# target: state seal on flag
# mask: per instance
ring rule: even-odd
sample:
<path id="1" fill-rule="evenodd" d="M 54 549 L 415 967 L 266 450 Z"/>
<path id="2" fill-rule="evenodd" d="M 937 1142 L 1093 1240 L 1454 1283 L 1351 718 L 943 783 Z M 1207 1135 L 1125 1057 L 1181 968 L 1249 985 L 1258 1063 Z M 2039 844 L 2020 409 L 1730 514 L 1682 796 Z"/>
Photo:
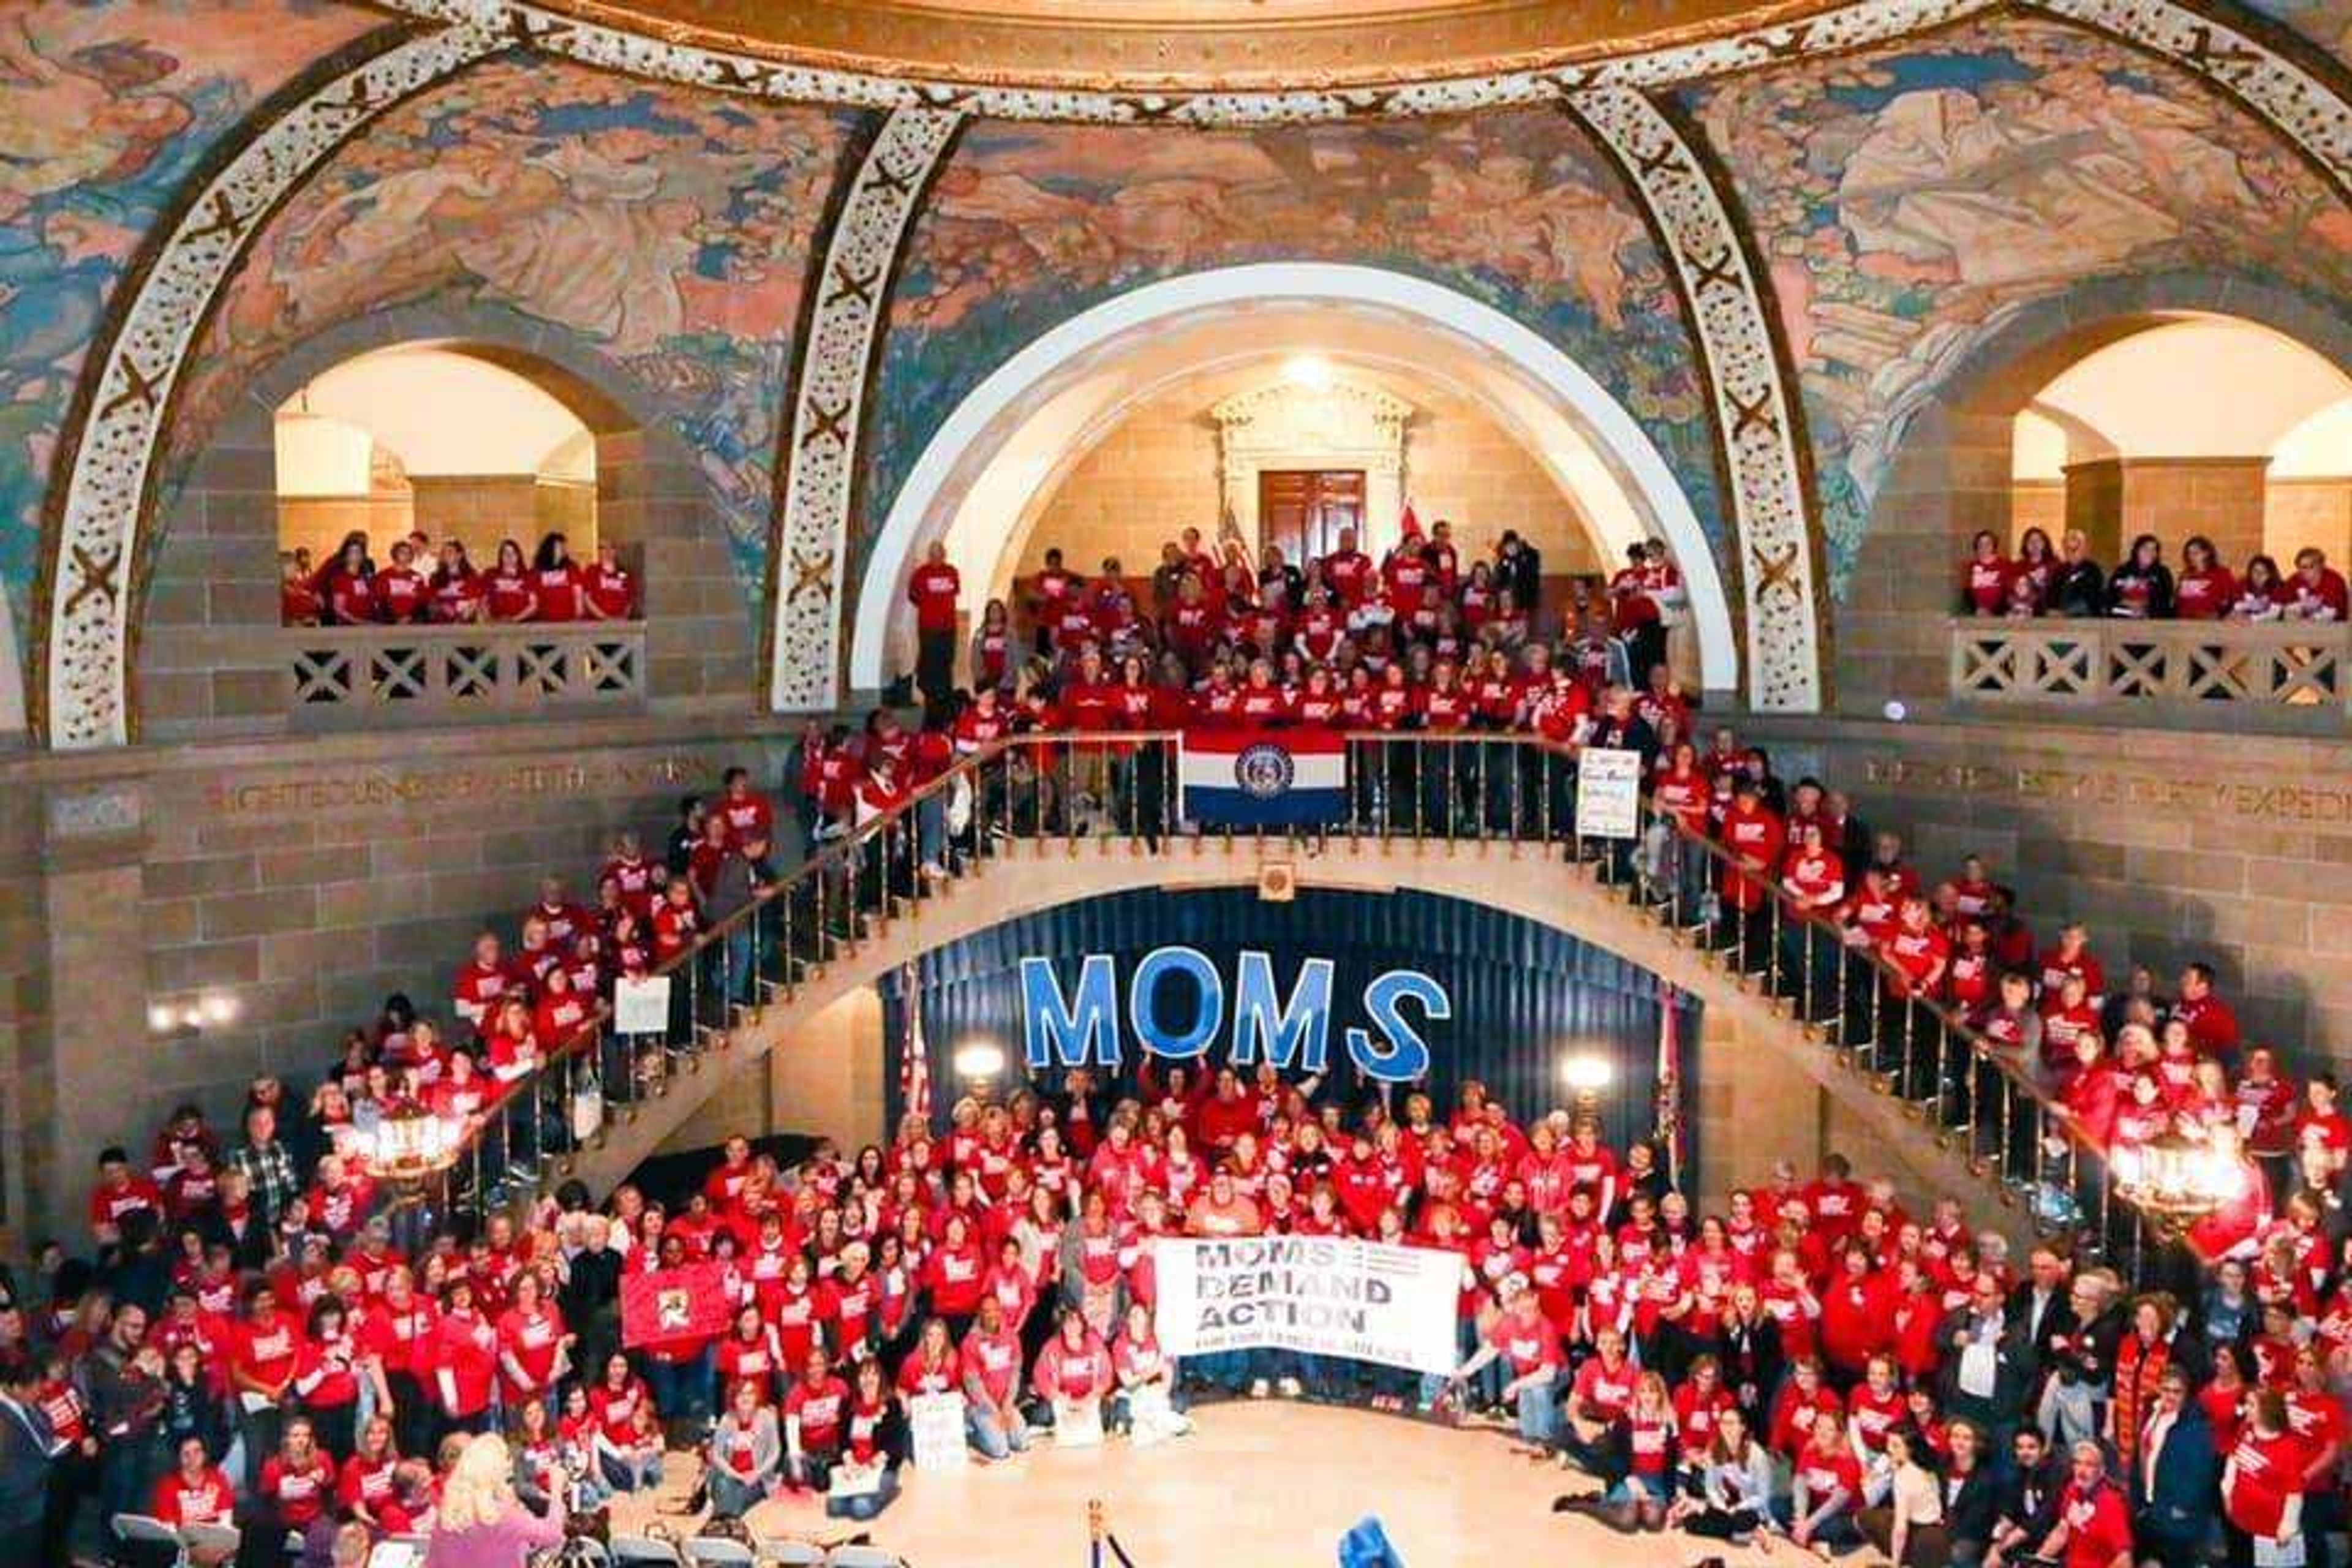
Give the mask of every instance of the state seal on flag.
<path id="1" fill-rule="evenodd" d="M 1235 756 L 1234 766 L 1236 784 L 1250 798 L 1262 801 L 1276 798 L 1289 790 L 1296 777 L 1296 764 L 1288 752 L 1277 744 L 1264 742 L 1248 746 Z"/>

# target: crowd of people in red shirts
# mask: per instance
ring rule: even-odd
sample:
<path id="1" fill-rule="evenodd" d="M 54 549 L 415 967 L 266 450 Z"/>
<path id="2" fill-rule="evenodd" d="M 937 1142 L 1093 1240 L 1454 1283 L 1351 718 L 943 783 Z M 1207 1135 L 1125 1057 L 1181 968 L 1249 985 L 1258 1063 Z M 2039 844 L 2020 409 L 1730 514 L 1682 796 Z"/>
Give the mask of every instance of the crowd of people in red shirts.
<path id="1" fill-rule="evenodd" d="M 1376 571 L 1342 551 L 1245 598 L 1229 563 L 1218 630 L 1196 648 L 1120 611 L 1123 579 L 1039 584 L 1028 614 L 1055 655 L 1013 661 L 1008 732 L 1141 726 L 1125 701 L 1086 695 L 1124 637 L 1160 653 L 1120 655 L 1120 679 L 1183 701 L 1178 722 L 1357 721 L 1310 704 L 1352 649 L 1342 689 L 1405 688 L 1395 725 L 1537 729 L 1572 744 L 1599 737 L 1647 751 L 1661 813 L 1724 856 L 1644 855 L 1645 877 L 1698 881 L 1695 906 L 1722 921 L 1775 901 L 1794 931 L 1885 959 L 1870 983 L 1958 1010 L 2117 1165 L 2168 1127 L 2205 1138 L 2244 1178 L 2194 1237 L 2206 1268 L 2175 1289 L 2133 1293 L 2112 1268 L 2053 1242 L 2017 1266 L 1997 1233 L 1970 1234 L 1952 1200 L 1916 1215 L 1835 1158 L 1697 1212 L 1646 1144 L 1613 1150 L 1570 1112 L 1512 1111 L 1468 1087 L 1456 1108 L 1172 1068 L 1114 1087 L 1076 1072 L 843 1159 L 824 1149 L 788 1172 L 737 1140 L 704 1185 L 661 1204 L 626 1187 L 594 1213 L 576 1188 L 524 1214 L 446 1219 L 402 1245 L 356 1157 L 371 1117 L 412 1098 L 470 1117 L 560 1044 L 615 977 L 690 948 L 729 897 L 757 898 L 776 814 L 745 774 L 688 809 L 660 860 L 623 837 L 583 909 L 550 886 L 509 949 L 487 938 L 454 981 L 446 1031 L 400 1003 L 352 1041 L 299 1117 L 276 1080 L 257 1082 L 232 1148 L 184 1110 L 141 1161 L 107 1150 L 90 1204 L 94 1259 L 52 1248 L 0 1308 L 0 1402 L 44 1446 L 46 1503 L 29 1522 L 0 1505 L 0 1541 L 58 1561 L 83 1503 L 182 1522 L 236 1517 L 266 1552 L 290 1529 L 321 1557 L 341 1522 L 392 1533 L 424 1518 L 451 1440 L 510 1427 L 527 1489 L 639 1489 L 681 1448 L 702 1449 L 712 1507 L 738 1512 L 782 1489 L 822 1490 L 834 1467 L 902 1460 L 907 1396 L 960 1392 L 975 1455 L 1002 1461 L 1076 1410 L 1128 1420 L 1145 1397 L 1179 1413 L 1191 1392 L 1320 1397 L 1505 1424 L 1532 1457 L 1581 1467 L 1600 1484 L 1560 1501 L 1623 1527 L 1839 1551 L 1867 1540 L 1901 1563 L 2193 1563 L 2217 1544 L 2237 1563 L 2323 1562 L 2341 1517 L 2343 1431 L 2352 1384 L 2352 1255 L 2338 1191 L 2351 1136 L 2326 1074 L 2292 1086 L 2192 964 L 2168 999 L 2144 970 L 2112 986 L 2080 927 L 2037 942 L 1990 868 L 1971 861 L 1933 887 L 1811 780 L 1784 789 L 1761 754 L 1720 733 L 1705 756 L 1686 737 L 1687 702 L 1650 660 L 1628 681 L 1640 600 L 1672 599 L 1649 559 L 1561 617 L 1561 639 L 1485 619 L 1475 636 L 1520 695 L 1462 700 L 1447 629 L 1479 571 L 1454 574 L 1428 635 L 1396 633 L 1393 558 Z M 1151 1335 L 1153 1235 L 1347 1234 L 1459 1252 L 1461 1368 L 1445 1380 L 1272 1352 L 1171 1363 Z M 974 692 L 939 705 L 917 736 L 878 718 L 863 738 L 813 734 L 799 779 L 804 828 L 890 800 L 897 753 L 934 770 L 1001 737 L 966 722 L 1008 701 L 985 660 Z M 622 1275 L 708 1258 L 726 1264 L 736 1313 L 726 1332 L 619 1351 L 615 1310 Z M 1266 602 L 1316 611 L 1353 581 L 1391 613 L 1314 652 L 1319 620 L 1261 621 Z M 1172 604 L 1194 603 L 1206 574 L 1178 544 Z M 1278 679 L 1284 710 L 1227 707 Z M 1417 546 L 1433 573 L 1444 532 Z"/>
<path id="2" fill-rule="evenodd" d="M 438 625 L 629 621 L 641 615 L 639 584 L 622 563 L 616 543 L 600 540 L 593 563 L 572 559 L 565 534 L 546 533 L 529 555 L 515 539 L 501 540 L 495 562 L 477 566 L 463 542 L 453 538 L 436 545 L 421 530 L 393 542 L 384 561 L 374 558 L 367 534 L 354 530 L 325 563 L 314 563 L 307 547 L 281 552 L 281 623 L 288 626 Z"/>
<path id="3" fill-rule="evenodd" d="M 1960 574 L 1960 613 L 1975 617 L 2109 616 L 2125 618 L 2343 624 L 2352 613 L 2346 579 L 2315 546 L 2298 550 L 2287 573 L 2271 554 L 2256 552 L 2238 570 L 2224 560 L 2210 537 L 2193 534 L 2183 542 L 2179 569 L 2165 562 L 2163 542 L 2152 533 L 2136 536 L 2121 561 L 2103 570 L 2083 531 L 2069 530 L 2057 548 L 2044 529 L 2024 530 L 2013 556 L 1990 530 L 1975 534 Z"/>

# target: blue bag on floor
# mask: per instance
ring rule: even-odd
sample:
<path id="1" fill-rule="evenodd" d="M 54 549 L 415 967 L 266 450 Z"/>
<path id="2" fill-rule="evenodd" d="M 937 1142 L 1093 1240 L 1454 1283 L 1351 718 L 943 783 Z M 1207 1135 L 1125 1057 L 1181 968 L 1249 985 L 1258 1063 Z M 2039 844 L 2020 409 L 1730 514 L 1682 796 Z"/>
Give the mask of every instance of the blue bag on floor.
<path id="1" fill-rule="evenodd" d="M 1403 1560 L 1391 1545 L 1377 1518 L 1368 1515 L 1349 1530 L 1339 1543 L 1338 1555 L 1339 1568 L 1406 1568 Z"/>

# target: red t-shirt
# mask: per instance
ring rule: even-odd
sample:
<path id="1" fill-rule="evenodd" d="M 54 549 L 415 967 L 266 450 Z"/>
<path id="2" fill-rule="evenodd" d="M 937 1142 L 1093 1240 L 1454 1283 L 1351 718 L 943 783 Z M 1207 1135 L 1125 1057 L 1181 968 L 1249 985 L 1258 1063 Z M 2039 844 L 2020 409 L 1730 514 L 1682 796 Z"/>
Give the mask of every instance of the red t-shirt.
<path id="1" fill-rule="evenodd" d="M 187 1480 L 176 1468 L 157 1482 L 150 1507 L 153 1516 L 176 1529 L 199 1524 L 224 1525 L 230 1523 L 235 1501 L 235 1491 L 223 1471 L 209 1466 L 194 1482 Z"/>
<path id="2" fill-rule="evenodd" d="M 918 627 L 925 632 L 953 631 L 961 586 L 960 575 L 952 565 L 928 563 L 917 568 L 908 580 L 908 597 L 916 608 Z"/>

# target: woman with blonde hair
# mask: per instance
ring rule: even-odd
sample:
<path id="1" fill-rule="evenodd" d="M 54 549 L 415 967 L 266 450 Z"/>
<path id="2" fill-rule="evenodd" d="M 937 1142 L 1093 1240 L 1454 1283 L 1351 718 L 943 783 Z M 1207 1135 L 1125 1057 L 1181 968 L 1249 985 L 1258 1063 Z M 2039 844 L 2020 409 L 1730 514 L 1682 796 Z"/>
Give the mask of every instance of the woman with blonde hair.
<path id="1" fill-rule="evenodd" d="M 564 1537 L 564 1510 L 561 1496 L 551 1499 L 547 1514 L 536 1515 L 519 1500 L 512 1485 L 512 1459 L 504 1439 L 490 1433 L 467 1440 L 445 1482 L 425 1561 L 425 1568 L 522 1568 L 534 1550 L 559 1544 Z"/>

